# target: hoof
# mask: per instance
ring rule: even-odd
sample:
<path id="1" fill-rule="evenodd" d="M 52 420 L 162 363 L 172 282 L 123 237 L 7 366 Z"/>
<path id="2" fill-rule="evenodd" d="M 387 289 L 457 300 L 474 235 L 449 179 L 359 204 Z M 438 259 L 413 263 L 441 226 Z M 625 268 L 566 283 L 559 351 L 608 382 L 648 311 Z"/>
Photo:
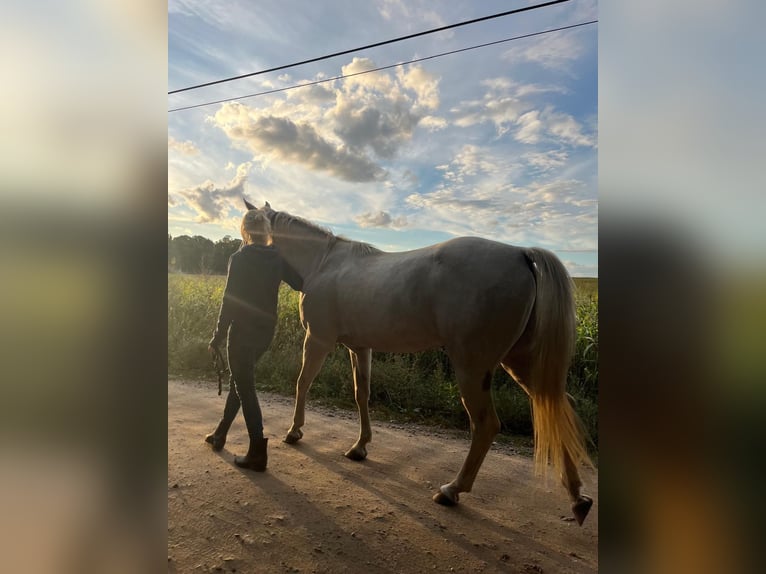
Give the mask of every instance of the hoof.
<path id="1" fill-rule="evenodd" d="M 453 494 L 446 490 L 445 491 L 445 487 L 440 487 L 440 489 L 433 497 L 434 502 L 444 506 L 454 506 L 458 503 L 459 499 L 459 495 L 456 493 Z"/>
<path id="2" fill-rule="evenodd" d="M 576 520 L 581 527 L 590 510 L 594 501 L 590 497 L 583 495 L 581 495 L 576 502 L 572 504 L 572 510 Z"/>
<path id="3" fill-rule="evenodd" d="M 297 430 L 288 432 L 283 442 L 290 444 L 294 444 L 298 442 L 303 436 L 303 432 L 299 429 Z"/>
<path id="4" fill-rule="evenodd" d="M 358 461 L 364 461 L 367 457 L 367 453 L 366 448 L 358 446 L 359 447 L 354 447 L 344 453 L 344 456 L 351 460 Z"/>

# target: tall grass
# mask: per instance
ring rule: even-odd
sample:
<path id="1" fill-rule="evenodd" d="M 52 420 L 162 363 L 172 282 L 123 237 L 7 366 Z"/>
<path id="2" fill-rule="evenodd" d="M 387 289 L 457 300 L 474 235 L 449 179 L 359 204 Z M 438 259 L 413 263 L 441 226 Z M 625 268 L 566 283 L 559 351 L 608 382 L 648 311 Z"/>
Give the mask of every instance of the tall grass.
<path id="1" fill-rule="evenodd" d="M 461 403 L 453 371 L 445 354 L 440 349 L 414 354 L 373 353 L 371 404 L 372 415 L 389 419 L 418 421 L 452 427 L 468 428 L 468 420 Z M 214 329 L 225 281 L 223 276 L 168 275 L 168 369 L 171 374 L 215 379 L 206 347 Z M 578 327 L 575 356 L 569 373 L 568 390 L 575 398 L 578 411 L 594 444 L 598 443 L 598 303 L 597 282 L 576 280 Z M 256 377 L 258 388 L 292 396 L 300 368 L 304 331 L 300 323 L 298 311 L 299 294 L 283 285 L 279 295 L 279 320 L 273 342 L 257 366 Z M 494 400 L 504 433 L 529 436 L 533 433 L 528 396 L 499 368 L 494 374 L 492 382 Z M 328 357 L 310 392 L 310 399 L 354 408 L 351 368 L 347 349 L 339 345 Z"/>

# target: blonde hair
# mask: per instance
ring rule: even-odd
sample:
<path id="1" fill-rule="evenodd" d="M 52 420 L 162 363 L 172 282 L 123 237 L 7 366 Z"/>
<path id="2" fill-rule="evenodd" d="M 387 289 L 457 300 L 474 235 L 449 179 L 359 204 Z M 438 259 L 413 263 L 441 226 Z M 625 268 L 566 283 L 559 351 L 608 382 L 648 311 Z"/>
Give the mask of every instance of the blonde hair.
<path id="1" fill-rule="evenodd" d="M 240 228 L 243 241 L 245 245 L 249 244 L 272 245 L 272 235 L 270 222 L 266 214 L 257 210 L 249 210 L 243 217 Z"/>

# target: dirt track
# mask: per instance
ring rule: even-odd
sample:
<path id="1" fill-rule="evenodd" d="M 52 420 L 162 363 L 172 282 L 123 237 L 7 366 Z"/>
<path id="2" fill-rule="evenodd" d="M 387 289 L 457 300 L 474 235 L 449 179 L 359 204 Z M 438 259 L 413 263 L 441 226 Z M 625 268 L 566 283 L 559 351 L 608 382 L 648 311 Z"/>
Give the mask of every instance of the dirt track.
<path id="1" fill-rule="evenodd" d="M 490 449 L 471 493 L 462 493 L 459 505 L 451 509 L 437 505 L 430 498 L 439 485 L 453 480 L 468 450 L 469 440 L 418 426 L 373 422 L 373 442 L 368 446 L 369 458 L 361 463 L 346 459 L 342 453 L 357 439 L 358 427 L 355 413 L 318 408 L 308 403 L 304 439 L 292 447 L 281 441 L 292 419 L 292 400 L 264 393 L 259 395 L 264 413 L 265 436 L 269 438 L 269 468 L 264 474 L 241 470 L 233 464 L 233 455 L 246 452 L 247 438 L 242 415 L 236 419 L 223 452 L 213 453 L 202 438 L 215 427 L 222 411 L 224 396 L 217 397 L 215 384 L 171 380 L 168 384 L 168 572 L 309 573 L 529 572 L 536 573 L 596 572 L 598 568 L 598 486 L 595 472 L 584 470 L 585 492 L 594 497 L 594 506 L 582 528 L 572 521 L 566 493 L 553 476 L 546 483 L 534 476 L 531 458 L 500 449 Z"/>

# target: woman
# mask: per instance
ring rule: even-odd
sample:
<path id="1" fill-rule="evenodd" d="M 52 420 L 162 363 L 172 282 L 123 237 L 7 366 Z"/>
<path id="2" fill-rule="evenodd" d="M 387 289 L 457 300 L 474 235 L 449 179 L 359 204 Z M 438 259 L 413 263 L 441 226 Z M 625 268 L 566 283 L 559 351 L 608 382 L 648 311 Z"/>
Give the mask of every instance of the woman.
<path id="1" fill-rule="evenodd" d="M 208 347 L 211 353 L 220 346 L 228 333 L 227 351 L 231 374 L 230 387 L 222 418 L 214 432 L 206 436 L 205 440 L 216 451 L 223 449 L 228 431 L 241 405 L 250 441 L 248 452 L 244 457 L 236 456 L 235 463 L 241 467 L 261 472 L 265 470 L 267 463 L 267 440 L 263 435 L 262 415 L 255 389 L 255 364 L 271 344 L 277 320 L 277 305 L 279 284 L 283 280 L 296 290 L 302 289 L 302 279 L 280 255 L 272 241 L 270 221 L 265 214 L 256 210 L 250 210 L 244 216 L 240 228 L 243 241 L 241 248 L 230 257 L 226 284 L 216 329 Z"/>

